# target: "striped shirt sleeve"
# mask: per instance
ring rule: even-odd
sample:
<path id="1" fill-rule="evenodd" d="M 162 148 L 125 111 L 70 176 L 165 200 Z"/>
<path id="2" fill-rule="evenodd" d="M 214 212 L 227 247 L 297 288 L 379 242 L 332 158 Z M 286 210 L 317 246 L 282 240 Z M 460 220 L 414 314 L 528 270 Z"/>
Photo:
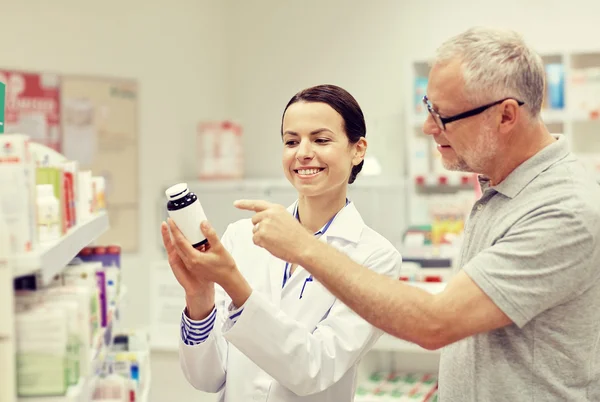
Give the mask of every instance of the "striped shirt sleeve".
<path id="1" fill-rule="evenodd" d="M 209 336 L 214 326 L 216 318 L 217 312 L 215 307 L 206 319 L 200 320 L 193 320 L 188 317 L 187 308 L 182 312 L 181 329 L 181 337 L 183 342 L 187 345 L 196 345 L 205 341 Z"/>
<path id="2" fill-rule="evenodd" d="M 234 308 L 232 303 L 229 309 L 228 313 L 231 324 L 235 324 L 242 313 L 244 309 L 244 307 L 243 306 L 239 308 Z"/>

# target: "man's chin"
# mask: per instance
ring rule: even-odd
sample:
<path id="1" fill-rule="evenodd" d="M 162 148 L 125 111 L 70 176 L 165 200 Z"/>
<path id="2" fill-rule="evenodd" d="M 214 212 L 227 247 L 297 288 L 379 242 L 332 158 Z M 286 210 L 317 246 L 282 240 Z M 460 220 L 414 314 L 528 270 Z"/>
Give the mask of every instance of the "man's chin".
<path id="1" fill-rule="evenodd" d="M 462 160 L 454 161 L 444 161 L 443 159 L 442 164 L 444 168 L 450 171 L 463 172 L 472 173 L 475 171 L 469 167 L 466 163 L 466 162 Z"/>

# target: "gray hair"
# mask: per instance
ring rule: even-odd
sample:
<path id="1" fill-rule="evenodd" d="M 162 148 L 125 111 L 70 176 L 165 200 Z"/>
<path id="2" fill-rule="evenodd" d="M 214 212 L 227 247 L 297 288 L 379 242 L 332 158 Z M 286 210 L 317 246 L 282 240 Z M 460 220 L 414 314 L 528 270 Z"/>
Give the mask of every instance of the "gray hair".
<path id="1" fill-rule="evenodd" d="M 544 96 L 544 86 L 545 74 L 544 65 L 540 56 L 524 42 L 523 38 L 517 32 L 477 27 L 468 30 L 444 42 L 438 49 L 433 64 L 444 63 L 454 60 L 460 60 L 466 87 L 466 94 L 473 103 L 481 104 L 494 101 L 508 97 L 513 97 L 526 103 L 523 106 L 533 118 L 539 116 Z"/>

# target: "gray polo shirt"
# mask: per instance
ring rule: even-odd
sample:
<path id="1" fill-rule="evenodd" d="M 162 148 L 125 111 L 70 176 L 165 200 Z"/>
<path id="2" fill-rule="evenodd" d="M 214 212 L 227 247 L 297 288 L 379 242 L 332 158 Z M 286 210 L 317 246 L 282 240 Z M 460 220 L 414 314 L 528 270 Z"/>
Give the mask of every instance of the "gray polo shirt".
<path id="1" fill-rule="evenodd" d="M 441 356 L 439 385 L 441 402 L 457 402 L 600 401 L 600 187 L 582 165 L 570 152 L 565 137 L 555 136 L 559 139 L 522 164 L 497 186 L 491 188 L 486 179 L 481 179 L 483 195 L 473 208 L 465 228 L 464 243 L 458 264 L 514 323 L 506 327 L 467 338 L 444 348 Z"/>

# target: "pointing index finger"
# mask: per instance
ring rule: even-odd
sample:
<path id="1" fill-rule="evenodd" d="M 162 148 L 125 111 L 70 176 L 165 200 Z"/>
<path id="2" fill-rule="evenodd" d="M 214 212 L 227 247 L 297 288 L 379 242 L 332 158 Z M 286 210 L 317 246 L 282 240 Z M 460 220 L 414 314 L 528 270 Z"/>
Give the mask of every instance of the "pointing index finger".
<path id="1" fill-rule="evenodd" d="M 238 200 L 234 202 L 234 206 L 239 209 L 252 211 L 257 212 L 261 212 L 273 206 L 273 204 L 269 202 L 262 200 Z"/>

